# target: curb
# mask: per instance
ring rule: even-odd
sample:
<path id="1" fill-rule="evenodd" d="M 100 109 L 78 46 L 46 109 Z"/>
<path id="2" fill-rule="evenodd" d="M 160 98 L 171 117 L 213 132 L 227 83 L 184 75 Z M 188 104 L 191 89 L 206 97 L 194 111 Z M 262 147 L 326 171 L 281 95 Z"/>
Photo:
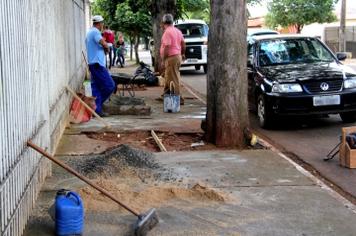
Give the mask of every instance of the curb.
<path id="1" fill-rule="evenodd" d="M 300 172 L 305 176 L 309 178 L 314 182 L 320 187 L 325 190 L 333 197 L 337 200 L 341 202 L 345 207 L 349 209 L 354 213 L 356 214 L 356 206 L 352 202 L 329 186 L 322 180 L 315 176 L 303 167 L 284 154 L 282 152 L 267 141 L 259 137 L 258 138 L 259 142 L 264 146 L 275 152 L 284 159 L 288 161 L 290 163 Z"/>

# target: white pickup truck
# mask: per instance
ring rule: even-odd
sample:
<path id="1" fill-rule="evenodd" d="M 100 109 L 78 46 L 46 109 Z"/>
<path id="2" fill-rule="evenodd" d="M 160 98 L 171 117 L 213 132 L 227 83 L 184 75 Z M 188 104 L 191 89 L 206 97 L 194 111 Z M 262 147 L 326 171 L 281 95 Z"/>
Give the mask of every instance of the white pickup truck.
<path id="1" fill-rule="evenodd" d="M 182 62 L 182 67 L 191 66 L 195 66 L 195 70 L 200 70 L 202 65 L 205 73 L 207 72 L 207 66 L 208 34 L 209 28 L 207 24 L 202 20 L 194 20 L 191 19 L 187 20 L 179 20 L 174 24 L 176 28 L 178 28 L 183 34 L 185 40 L 186 46 L 186 54 L 185 52 L 186 60 Z"/>

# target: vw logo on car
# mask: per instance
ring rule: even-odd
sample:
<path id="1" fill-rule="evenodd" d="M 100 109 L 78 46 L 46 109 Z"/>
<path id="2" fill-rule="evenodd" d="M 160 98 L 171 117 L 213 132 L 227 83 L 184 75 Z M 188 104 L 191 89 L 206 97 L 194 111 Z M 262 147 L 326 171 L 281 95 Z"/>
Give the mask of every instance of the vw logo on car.
<path id="1" fill-rule="evenodd" d="M 329 88 L 329 84 L 325 82 L 322 82 L 320 85 L 321 90 L 323 91 L 327 91 Z"/>

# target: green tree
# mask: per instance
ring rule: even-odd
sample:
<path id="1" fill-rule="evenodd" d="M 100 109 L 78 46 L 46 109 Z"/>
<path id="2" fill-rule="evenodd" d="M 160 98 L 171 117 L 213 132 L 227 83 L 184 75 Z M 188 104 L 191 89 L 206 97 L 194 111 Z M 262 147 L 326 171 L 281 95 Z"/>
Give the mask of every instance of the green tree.
<path id="1" fill-rule="evenodd" d="M 298 34 L 302 30 L 303 26 L 309 24 L 317 22 L 320 23 L 336 21 L 336 17 L 333 13 L 334 5 L 339 0 L 272 0 L 268 7 L 269 12 L 266 17 L 266 24 L 271 27 L 276 27 L 278 26 L 287 27 L 291 25 L 296 25 Z"/>
<path id="2" fill-rule="evenodd" d="M 111 28 L 117 30 L 118 25 L 116 23 L 115 19 L 115 15 L 117 7 L 118 4 L 121 3 L 125 2 L 125 0 L 95 0 L 92 4 L 92 14 L 95 15 L 101 15 L 103 16 L 105 20 L 105 24 L 109 25 L 110 27 Z"/>
<path id="3" fill-rule="evenodd" d="M 136 0 L 125 0 L 124 2 L 117 5 L 115 16 L 115 25 L 123 32 L 129 35 L 131 43 L 134 42 L 134 44 L 136 63 L 139 63 L 140 59 L 139 58 L 138 49 L 140 38 L 151 35 L 152 30 L 151 17 L 149 10 L 146 4 L 146 1 L 142 0 L 134 1 Z"/>
<path id="4" fill-rule="evenodd" d="M 177 13 L 180 13 L 182 18 L 195 19 L 201 19 L 208 23 L 210 23 L 210 17 L 211 13 L 210 0 L 178 0 L 177 4 L 180 9 L 181 10 Z M 246 4 L 253 5 L 260 3 L 263 0 L 248 0 Z"/>
<path id="5" fill-rule="evenodd" d="M 179 18 L 196 19 L 201 19 L 205 21 L 206 22 L 210 22 L 210 4 L 209 0 L 181 0 L 177 2 L 181 9 L 180 10 L 181 17 Z"/>

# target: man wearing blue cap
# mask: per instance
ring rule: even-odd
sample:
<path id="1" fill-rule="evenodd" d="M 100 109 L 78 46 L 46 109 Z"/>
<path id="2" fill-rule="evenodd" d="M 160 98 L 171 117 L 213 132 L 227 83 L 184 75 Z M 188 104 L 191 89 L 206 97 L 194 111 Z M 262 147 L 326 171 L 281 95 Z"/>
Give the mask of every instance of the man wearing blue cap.
<path id="1" fill-rule="evenodd" d="M 96 112 L 101 116 L 106 116 L 102 110 L 102 106 L 105 101 L 110 97 L 113 92 L 115 88 L 115 84 L 113 80 L 106 67 L 105 52 L 109 52 L 109 47 L 102 36 L 101 32 L 103 28 L 104 22 L 103 16 L 97 15 L 92 18 L 93 22 L 93 26 L 88 32 L 86 38 L 86 44 L 88 59 L 89 69 L 91 73 L 91 83 L 93 96 L 96 97 Z"/>

